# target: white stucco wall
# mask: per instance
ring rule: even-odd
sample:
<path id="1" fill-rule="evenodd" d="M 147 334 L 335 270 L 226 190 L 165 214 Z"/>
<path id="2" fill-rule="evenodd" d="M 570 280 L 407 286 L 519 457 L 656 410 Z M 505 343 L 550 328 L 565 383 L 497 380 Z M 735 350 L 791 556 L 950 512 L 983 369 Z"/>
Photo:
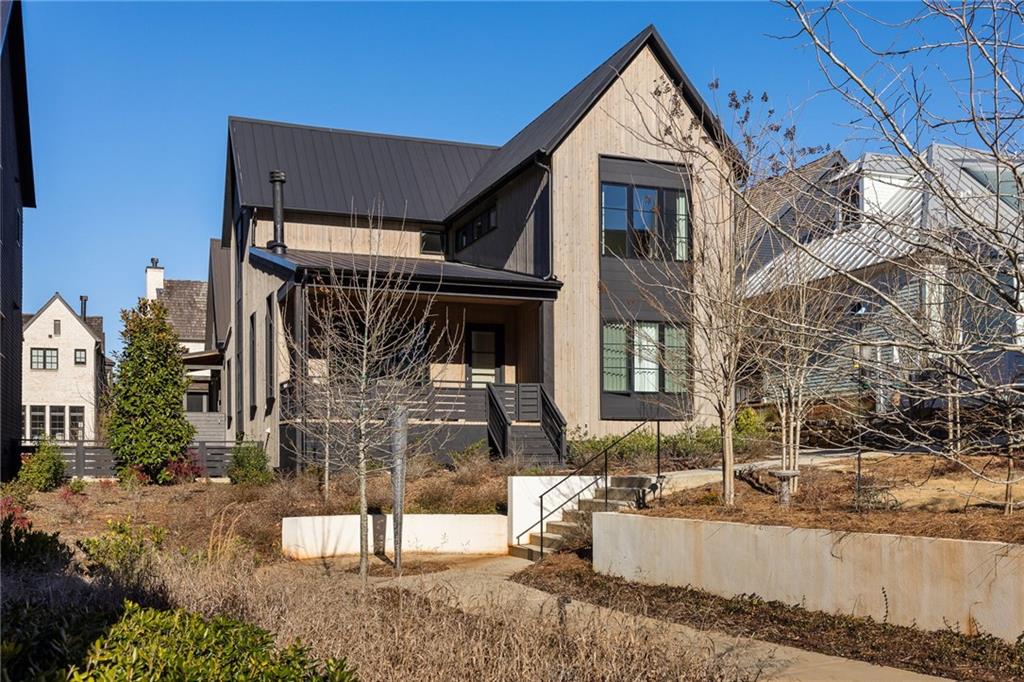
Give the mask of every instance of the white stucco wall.
<path id="1" fill-rule="evenodd" d="M 83 406 L 85 415 L 85 440 L 95 439 L 97 398 L 96 363 L 101 360 L 96 351 L 96 339 L 75 312 L 61 298 L 55 298 L 37 314 L 23 332 L 24 341 L 22 359 L 23 393 L 22 398 L 26 436 L 29 430 L 29 406 L 47 406 L 46 432 L 49 433 L 50 406 L 63 406 L 65 414 L 65 435 L 67 431 L 69 406 Z M 58 370 L 31 369 L 31 348 L 57 348 Z M 77 348 L 86 350 L 86 365 L 74 365 L 74 352 Z M 53 336 L 53 321 L 61 320 L 61 332 L 59 336 Z"/>
<path id="2" fill-rule="evenodd" d="M 750 594 L 815 610 L 856 615 L 931 630 L 957 626 L 965 633 L 980 630 L 1013 642 L 1024 630 L 1024 545 L 862 533 L 643 516 L 634 514 L 597 513 L 593 515 L 593 566 L 597 572 L 647 584 L 691 586 L 725 597 Z"/>
<path id="3" fill-rule="evenodd" d="M 410 552 L 464 554 L 506 554 L 508 550 L 506 542 L 506 517 L 497 514 L 407 514 L 403 518 L 403 551 Z M 282 519 L 282 550 L 285 556 L 295 559 L 304 559 L 359 554 L 359 515 L 330 516 L 287 517 Z M 371 514 L 368 538 L 371 553 L 394 552 L 393 522 L 392 515 Z"/>
<path id="4" fill-rule="evenodd" d="M 517 540 L 517 536 L 528 531 L 539 532 L 540 508 L 539 495 L 563 479 L 561 475 L 551 476 L 510 476 L 507 480 L 507 507 L 508 545 L 523 544 L 528 541 L 528 533 Z M 554 509 L 602 476 L 596 475 L 573 476 L 559 485 L 557 489 L 546 495 L 544 500 L 545 514 Z M 558 521 L 563 517 L 560 510 L 548 517 L 545 522 Z M 566 507 L 573 510 L 577 507 L 573 502 Z M 589 490 L 583 497 L 591 497 Z"/>

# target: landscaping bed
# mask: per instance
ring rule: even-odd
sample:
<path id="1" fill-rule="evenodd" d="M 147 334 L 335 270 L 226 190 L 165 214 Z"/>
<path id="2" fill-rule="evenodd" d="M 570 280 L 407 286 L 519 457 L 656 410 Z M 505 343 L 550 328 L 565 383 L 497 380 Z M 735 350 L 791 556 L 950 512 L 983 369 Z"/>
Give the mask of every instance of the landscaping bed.
<path id="1" fill-rule="evenodd" d="M 801 470 L 799 488 L 789 508 L 781 507 L 769 489 L 777 484 L 767 473 L 761 472 L 756 479 L 736 480 L 736 505 L 732 508 L 721 505 L 721 483 L 678 492 L 652 502 L 648 508 L 634 512 L 646 515 L 822 529 L 853 532 L 882 533 L 957 539 L 998 541 L 1024 544 L 1024 510 L 1007 516 L 992 500 L 1001 492 L 1001 486 L 978 481 L 969 471 L 945 459 L 922 455 L 901 455 L 862 460 L 861 501 L 856 498 L 856 462 L 852 458 L 824 467 L 806 467 Z M 1005 459 L 976 457 L 971 459 L 971 465 L 995 476 L 999 466 L 1005 466 Z"/>
<path id="2" fill-rule="evenodd" d="M 724 598 L 690 588 L 640 585 L 618 578 L 596 574 L 589 563 L 573 554 L 556 554 L 512 576 L 512 580 L 537 589 L 625 612 L 687 625 L 700 629 L 710 629 L 817 652 L 957 679 L 998 680 L 1024 680 L 1024 641 L 1013 645 L 987 635 L 968 636 L 952 630 L 933 632 L 878 622 L 868 618 L 829 614 L 751 597 Z"/>

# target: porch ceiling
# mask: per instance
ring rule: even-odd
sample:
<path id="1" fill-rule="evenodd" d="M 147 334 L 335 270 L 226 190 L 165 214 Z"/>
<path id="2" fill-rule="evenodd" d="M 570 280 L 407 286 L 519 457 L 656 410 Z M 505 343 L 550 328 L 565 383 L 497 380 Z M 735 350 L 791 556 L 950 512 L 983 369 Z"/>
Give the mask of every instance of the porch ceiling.
<path id="1" fill-rule="evenodd" d="M 335 281 L 341 286 L 351 285 L 371 272 L 383 275 L 391 273 L 401 278 L 406 288 L 442 295 L 527 300 L 555 300 L 563 282 L 555 279 L 546 279 L 530 275 L 458 262 L 416 258 L 298 250 L 289 250 L 281 256 L 264 249 L 253 247 L 250 251 L 251 262 L 256 266 L 279 275 L 290 273 L 297 281 L 307 274 L 325 276 L 333 274 Z"/>

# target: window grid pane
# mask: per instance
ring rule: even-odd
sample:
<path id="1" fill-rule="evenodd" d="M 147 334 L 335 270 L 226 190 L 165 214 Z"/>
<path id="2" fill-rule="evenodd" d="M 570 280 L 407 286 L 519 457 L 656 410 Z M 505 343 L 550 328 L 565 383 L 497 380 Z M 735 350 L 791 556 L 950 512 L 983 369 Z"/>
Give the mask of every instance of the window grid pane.
<path id="1" fill-rule="evenodd" d="M 635 325 L 634 338 L 634 361 L 633 380 L 635 392 L 657 392 L 659 375 L 658 356 L 658 323 L 640 322 Z"/>
<path id="2" fill-rule="evenodd" d="M 676 217 L 675 258 L 679 261 L 683 261 L 688 260 L 689 254 L 689 234 L 690 230 L 687 198 L 685 194 L 681 192 L 677 195 L 676 204 Z"/>
<path id="3" fill-rule="evenodd" d="M 84 426 L 85 422 L 83 406 L 71 406 L 68 408 L 69 412 L 68 428 L 69 434 L 69 439 L 75 441 L 84 439 L 85 435 Z"/>
<path id="4" fill-rule="evenodd" d="M 46 410 L 45 406 L 30 406 L 30 439 L 37 440 L 45 435 L 46 423 Z"/>
<path id="5" fill-rule="evenodd" d="M 50 423 L 49 428 L 49 434 L 53 439 L 63 441 L 65 438 L 65 410 L 64 406 L 50 406 L 49 411 L 49 419 Z"/>
<path id="6" fill-rule="evenodd" d="M 629 390 L 628 383 L 628 373 L 627 330 L 625 324 L 605 324 L 603 332 L 603 391 L 624 392 Z"/>
<path id="7" fill-rule="evenodd" d="M 686 331 L 683 327 L 665 326 L 664 362 L 665 376 L 664 384 L 666 393 L 683 393 L 687 391 L 688 382 L 686 369 L 688 361 L 688 348 Z"/>

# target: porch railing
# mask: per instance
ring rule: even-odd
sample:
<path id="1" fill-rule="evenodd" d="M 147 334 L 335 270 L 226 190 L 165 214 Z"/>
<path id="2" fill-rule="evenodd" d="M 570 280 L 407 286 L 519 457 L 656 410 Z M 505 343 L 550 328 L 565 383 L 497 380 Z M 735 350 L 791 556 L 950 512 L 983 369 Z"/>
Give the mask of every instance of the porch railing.
<path id="1" fill-rule="evenodd" d="M 69 477 L 112 478 L 117 476 L 117 460 L 112 450 L 96 441 L 58 442 L 57 444 L 65 463 L 65 470 Z M 201 477 L 226 477 L 234 443 L 226 441 L 198 441 L 189 445 L 189 454 L 199 469 Z M 38 444 L 33 441 L 23 441 L 20 448 L 22 454 L 29 454 L 35 451 Z"/>
<path id="2" fill-rule="evenodd" d="M 554 401 L 542 384 L 538 384 L 540 409 L 539 419 L 541 427 L 551 444 L 558 457 L 559 463 L 565 462 L 567 453 L 566 428 L 567 422 Z"/>
<path id="3" fill-rule="evenodd" d="M 511 421 L 508 416 L 497 387 L 493 384 L 488 384 L 486 389 L 487 403 L 487 429 L 490 446 L 502 458 L 508 456 L 511 425 Z"/>

